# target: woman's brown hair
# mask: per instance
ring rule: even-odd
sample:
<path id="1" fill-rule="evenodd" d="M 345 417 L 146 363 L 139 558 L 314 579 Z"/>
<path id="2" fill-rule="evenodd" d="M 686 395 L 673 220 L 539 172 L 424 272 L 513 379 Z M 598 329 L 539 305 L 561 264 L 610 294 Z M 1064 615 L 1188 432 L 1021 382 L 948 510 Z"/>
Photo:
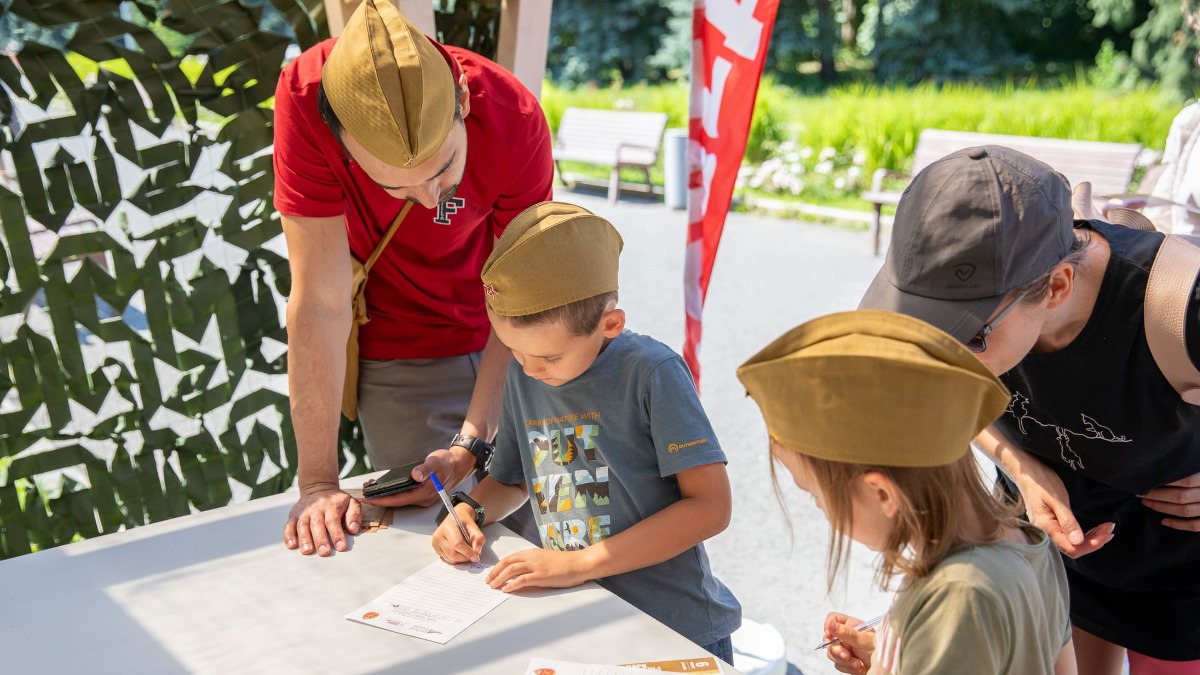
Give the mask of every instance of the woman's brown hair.
<path id="1" fill-rule="evenodd" d="M 990 543 L 1004 538 L 1004 527 L 1020 525 L 1020 507 L 997 496 L 986 485 L 972 452 L 952 464 L 934 467 L 893 467 L 852 464 L 799 455 L 811 472 L 823 495 L 825 513 L 832 526 L 827 561 L 828 581 L 830 588 L 848 554 L 849 534 L 853 525 L 852 491 L 848 488 L 867 472 L 879 472 L 894 482 L 899 490 L 901 501 L 894 528 L 881 553 L 883 559 L 876 576 L 880 587 L 887 591 L 892 580 L 899 576 L 918 578 L 927 575 L 955 549 L 964 546 Z M 982 526 L 982 540 L 967 533 L 967 514 L 974 514 Z"/>

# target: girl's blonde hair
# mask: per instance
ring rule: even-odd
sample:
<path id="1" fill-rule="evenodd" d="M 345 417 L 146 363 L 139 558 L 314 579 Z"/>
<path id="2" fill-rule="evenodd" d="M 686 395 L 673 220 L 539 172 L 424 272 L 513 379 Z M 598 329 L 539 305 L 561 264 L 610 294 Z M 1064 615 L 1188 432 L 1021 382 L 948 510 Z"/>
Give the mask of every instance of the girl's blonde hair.
<path id="1" fill-rule="evenodd" d="M 812 473 L 823 495 L 825 513 L 832 526 L 827 561 L 827 577 L 830 588 L 848 554 L 849 536 L 853 523 L 852 491 L 848 489 L 860 477 L 869 472 L 879 472 L 895 483 L 900 494 L 900 505 L 893 530 L 881 552 L 882 562 L 877 572 L 877 583 L 886 591 L 895 577 L 920 578 L 928 574 L 955 549 L 964 546 L 990 543 L 1004 538 L 1004 528 L 1021 526 L 1021 506 L 993 492 L 986 484 L 972 453 L 967 453 L 954 463 L 936 467 L 904 467 L 872 466 L 827 460 L 797 453 Z M 967 531 L 967 514 L 974 514 L 983 528 L 983 539 L 972 537 Z"/>

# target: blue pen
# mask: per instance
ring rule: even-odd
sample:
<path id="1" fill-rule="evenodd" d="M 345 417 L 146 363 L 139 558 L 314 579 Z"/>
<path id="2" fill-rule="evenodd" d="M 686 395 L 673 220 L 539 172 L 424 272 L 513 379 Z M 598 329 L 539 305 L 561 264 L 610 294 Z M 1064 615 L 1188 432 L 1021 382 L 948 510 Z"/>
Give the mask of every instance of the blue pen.
<path id="1" fill-rule="evenodd" d="M 471 543 L 471 538 L 467 530 L 457 515 L 449 498 L 444 488 L 435 473 L 430 472 L 430 477 L 437 492 L 445 506 L 449 514 L 457 525 L 465 541 L 469 546 Z"/>

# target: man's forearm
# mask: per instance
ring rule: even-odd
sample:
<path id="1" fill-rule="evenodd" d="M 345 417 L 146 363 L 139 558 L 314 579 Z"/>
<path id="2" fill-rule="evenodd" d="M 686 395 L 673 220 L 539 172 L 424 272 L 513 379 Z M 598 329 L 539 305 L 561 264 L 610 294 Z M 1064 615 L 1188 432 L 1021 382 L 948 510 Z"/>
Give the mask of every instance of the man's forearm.
<path id="1" fill-rule="evenodd" d="M 298 450 L 298 482 L 302 493 L 319 486 L 336 486 L 338 481 L 337 438 L 340 421 L 340 407 L 346 368 L 346 344 L 349 334 L 349 313 L 306 306 L 294 299 L 288 306 L 288 332 L 289 336 L 288 379 L 293 426 Z"/>
<path id="2" fill-rule="evenodd" d="M 512 357 L 511 352 L 497 337 L 492 330 L 481 356 L 481 360 L 471 398 L 462 429 L 462 433 L 470 435 L 490 441 L 497 433 L 503 385 L 508 366 Z"/>

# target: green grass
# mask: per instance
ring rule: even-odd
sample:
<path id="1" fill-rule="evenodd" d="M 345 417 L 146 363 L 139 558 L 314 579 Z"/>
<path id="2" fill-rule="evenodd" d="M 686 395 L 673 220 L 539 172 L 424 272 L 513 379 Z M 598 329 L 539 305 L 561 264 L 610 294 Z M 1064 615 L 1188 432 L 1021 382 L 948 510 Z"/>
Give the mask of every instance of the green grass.
<path id="1" fill-rule="evenodd" d="M 760 88 L 746 154 L 746 162 L 753 165 L 780 155 L 779 148 L 783 143 L 814 150 L 802 162 L 810 173 L 822 149 L 832 148 L 840 159 L 861 152 L 865 159 L 857 185 L 840 194 L 833 190 L 806 188 L 800 195 L 770 194 L 773 198 L 864 210 L 870 207 L 856 196 L 875 168 L 883 167 L 900 172 L 908 171 L 919 133 L 928 128 L 1085 140 L 1139 143 L 1149 148 L 1162 149 L 1173 117 L 1184 102 L 1154 87 L 1125 91 L 1104 89 L 1081 83 L 1028 81 L 998 87 L 966 84 L 904 88 L 854 84 L 810 96 L 767 79 Z M 688 89 L 683 85 L 564 89 L 548 83 L 543 86 L 542 104 L 553 131 L 566 107 L 648 110 L 667 112 L 671 128 L 687 126 Z M 608 177 L 608 168 L 574 164 L 565 171 L 598 179 Z M 662 160 L 651 172 L 655 184 L 662 184 Z M 623 174 L 623 180 L 637 180 L 638 173 Z"/>
<path id="2" fill-rule="evenodd" d="M 1123 92 L 1102 90 L 1081 84 L 1049 89 L 1032 86 L 992 89 L 971 85 L 950 85 L 941 87 L 925 86 L 903 89 L 856 86 L 818 97 L 800 97 L 769 88 L 765 106 L 783 129 L 783 138 L 793 138 L 799 145 L 817 148 L 831 147 L 841 152 L 860 150 L 866 153 L 866 171 L 882 166 L 898 171 L 908 168 L 921 129 L 934 128 L 1002 134 L 1116 142 L 1135 142 L 1151 148 L 1162 149 L 1171 121 L 1183 102 L 1155 89 Z"/>

